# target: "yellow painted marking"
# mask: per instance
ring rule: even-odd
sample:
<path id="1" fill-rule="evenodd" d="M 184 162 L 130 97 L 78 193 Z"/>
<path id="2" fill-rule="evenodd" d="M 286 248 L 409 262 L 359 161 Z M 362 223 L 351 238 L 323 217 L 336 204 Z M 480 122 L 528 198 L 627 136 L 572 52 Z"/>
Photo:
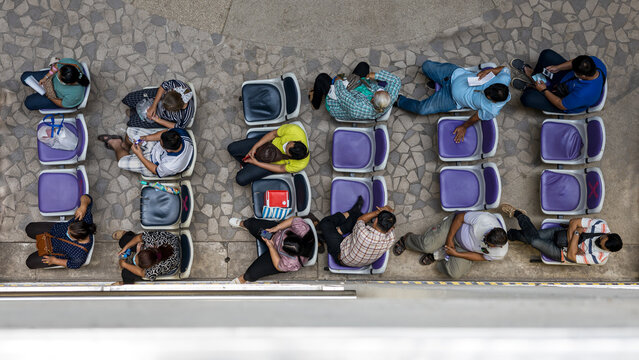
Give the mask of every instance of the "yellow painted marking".
<path id="1" fill-rule="evenodd" d="M 480 285 L 485 285 L 485 283 L 483 282 L 478 282 L 475 284 Z"/>
<path id="2" fill-rule="evenodd" d="M 489 282 L 490 285 L 499 285 L 495 282 Z"/>
<path id="3" fill-rule="evenodd" d="M 474 283 L 470 282 L 464 282 L 465 285 L 471 285 Z"/>
<path id="4" fill-rule="evenodd" d="M 413 283 L 420 285 L 423 283 L 420 281 L 416 281 Z"/>
<path id="5" fill-rule="evenodd" d="M 433 281 L 427 281 L 426 283 L 429 285 L 433 285 L 436 283 Z"/>
<path id="6" fill-rule="evenodd" d="M 508 282 L 503 282 L 502 285 L 510 285 L 510 283 Z"/>

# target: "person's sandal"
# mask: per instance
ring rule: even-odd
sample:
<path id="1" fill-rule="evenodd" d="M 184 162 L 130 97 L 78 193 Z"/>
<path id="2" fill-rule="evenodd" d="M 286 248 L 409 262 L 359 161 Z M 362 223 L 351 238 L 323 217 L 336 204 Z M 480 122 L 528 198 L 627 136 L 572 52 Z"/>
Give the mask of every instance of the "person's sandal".
<path id="1" fill-rule="evenodd" d="M 511 59 L 510 66 L 525 75 L 528 76 L 525 71 L 524 69 L 527 67 L 531 69 L 532 71 L 533 67 L 526 63 L 521 59 L 516 58 L 512 60 Z"/>
<path id="2" fill-rule="evenodd" d="M 433 254 L 425 254 L 420 257 L 419 262 L 420 264 L 425 266 L 430 265 L 435 262 L 435 260 Z"/>
<path id="3" fill-rule="evenodd" d="M 100 141 L 104 142 L 106 148 L 110 150 L 114 150 L 108 143 L 109 140 L 114 139 L 119 139 L 123 142 L 123 138 L 121 136 L 117 135 L 101 134 L 102 135 L 98 135 L 97 139 Z"/>
<path id="4" fill-rule="evenodd" d="M 513 206 L 509 204 L 505 203 L 504 202 L 501 206 L 501 211 L 508 215 L 509 218 L 512 218 L 517 210 L 521 212 L 522 214 L 527 215 L 527 213 L 525 210 L 517 209 Z"/>
<path id="5" fill-rule="evenodd" d="M 412 235 L 412 233 L 407 233 L 398 240 L 393 247 L 393 254 L 396 256 L 400 256 L 406 249 L 405 241 L 405 237 L 409 235 Z"/>
<path id="6" fill-rule="evenodd" d="M 236 228 L 243 229 L 245 228 L 241 225 L 242 221 L 241 219 L 237 218 L 230 218 L 229 220 L 229 224 L 230 226 Z"/>
<path id="7" fill-rule="evenodd" d="M 125 230 L 118 230 L 112 233 L 112 238 L 119 241 L 127 231 Z"/>

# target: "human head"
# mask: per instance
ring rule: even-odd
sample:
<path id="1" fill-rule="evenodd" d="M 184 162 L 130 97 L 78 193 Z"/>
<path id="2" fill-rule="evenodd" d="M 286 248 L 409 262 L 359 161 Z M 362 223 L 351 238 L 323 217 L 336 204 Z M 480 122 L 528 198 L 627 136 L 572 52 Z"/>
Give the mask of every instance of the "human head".
<path id="1" fill-rule="evenodd" d="M 501 228 L 494 228 L 485 235 L 484 240 L 486 244 L 494 246 L 500 247 L 506 244 L 508 239 L 507 234 L 505 230 Z"/>
<path id="2" fill-rule="evenodd" d="M 371 102 L 376 112 L 381 113 L 385 111 L 390 105 L 391 101 L 391 98 L 388 92 L 381 90 L 383 91 L 379 91 L 375 92 L 371 100 Z"/>
<path id="3" fill-rule="evenodd" d="M 287 149 L 287 153 L 292 159 L 296 160 L 300 160 L 306 158 L 308 155 L 308 149 L 305 144 L 299 141 L 296 141 L 289 144 L 288 143 Z"/>
<path id="4" fill-rule="evenodd" d="M 88 78 L 78 70 L 77 66 L 67 65 L 63 65 L 59 70 L 59 77 L 62 82 L 66 84 L 72 84 L 76 82 L 83 86 L 88 86 L 89 82 Z"/>
<path id="5" fill-rule="evenodd" d="M 176 112 L 184 108 L 185 104 L 180 93 L 174 90 L 169 90 L 164 96 L 162 102 L 163 106 L 166 110 L 172 112 Z"/>
<path id="6" fill-rule="evenodd" d="M 312 244 L 314 243 L 313 238 L 313 234 L 310 230 L 302 237 L 290 231 L 285 232 L 285 237 L 283 241 L 282 248 L 287 254 L 294 256 L 301 256 L 309 258 L 312 257 L 313 248 Z"/>
<path id="7" fill-rule="evenodd" d="M 161 138 L 161 144 L 164 149 L 171 151 L 175 151 L 179 150 L 179 149 L 182 144 L 182 140 L 180 134 L 176 131 L 171 129 L 162 133 Z"/>
<path id="8" fill-rule="evenodd" d="M 144 269 L 147 269 L 160 262 L 167 259 L 173 255 L 174 250 L 171 245 L 166 244 L 156 248 L 148 248 L 139 252 L 137 256 L 137 265 Z"/>
<path id="9" fill-rule="evenodd" d="M 623 246 L 622 241 L 619 235 L 615 233 L 611 233 L 609 234 L 603 235 L 596 241 L 596 245 L 605 250 L 612 252 L 616 252 L 620 250 Z"/>
<path id="10" fill-rule="evenodd" d="M 69 235 L 75 239 L 81 240 L 85 239 L 91 235 L 95 234 L 96 230 L 96 224 L 89 224 L 83 221 L 74 221 L 69 224 L 68 231 Z"/>
<path id="11" fill-rule="evenodd" d="M 500 83 L 496 83 L 498 84 L 493 84 L 486 88 L 484 91 L 485 96 L 489 99 L 495 102 L 502 102 L 508 99 L 509 93 L 508 86 Z"/>
<path id="12" fill-rule="evenodd" d="M 391 230 L 394 226 L 396 222 L 396 218 L 394 214 L 386 210 L 382 210 L 377 216 L 373 222 L 373 224 L 377 226 L 382 232 L 386 233 Z"/>
<path id="13" fill-rule="evenodd" d="M 597 70 L 595 63 L 591 57 L 584 55 L 580 55 L 572 60 L 572 69 L 577 77 L 591 77 L 595 75 Z"/>

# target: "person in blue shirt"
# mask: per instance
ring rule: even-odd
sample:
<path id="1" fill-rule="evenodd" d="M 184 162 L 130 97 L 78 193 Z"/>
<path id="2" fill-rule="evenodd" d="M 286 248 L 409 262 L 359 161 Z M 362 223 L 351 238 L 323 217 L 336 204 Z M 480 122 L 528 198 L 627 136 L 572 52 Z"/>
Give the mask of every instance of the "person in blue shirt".
<path id="1" fill-rule="evenodd" d="M 593 56 L 581 55 L 571 60 L 567 60 L 553 50 L 547 49 L 542 51 L 534 68 L 520 59 L 511 60 L 511 66 L 525 75 L 532 83 L 519 79 L 514 79 L 511 86 L 523 92 L 520 99 L 524 106 L 550 112 L 569 113 L 577 113 L 582 112 L 599 103 L 604 89 L 607 73 L 606 67 L 601 60 Z M 545 69 L 553 74 L 551 79 L 546 78 L 541 81 L 536 81 Z"/>
<path id="2" fill-rule="evenodd" d="M 53 255 L 47 256 L 39 256 L 37 251 L 29 255 L 26 261 L 26 265 L 31 269 L 43 268 L 53 266 L 62 266 L 71 269 L 76 269 L 81 267 L 85 263 L 94 241 L 94 235 L 96 231 L 96 226 L 93 222 L 91 211 L 92 205 L 92 197 L 86 194 L 80 198 L 80 205 L 76 211 L 73 218 L 66 222 L 32 222 L 27 225 L 25 231 L 30 238 L 35 239 L 37 235 L 44 233 L 49 233 L 54 237 L 51 239 Z"/>
<path id="3" fill-rule="evenodd" d="M 396 105 L 400 108 L 410 112 L 425 115 L 446 112 L 457 109 L 468 108 L 477 111 L 465 122 L 453 131 L 454 141 L 458 143 L 463 141 L 467 128 L 480 120 L 491 120 L 496 117 L 505 104 L 510 100 L 508 85 L 510 81 L 510 70 L 502 66 L 482 70 L 477 73 L 450 63 L 441 63 L 428 60 L 422 66 L 423 73 L 431 80 L 426 84 L 431 88 L 435 88 L 435 82 L 442 87 L 431 96 L 421 101 L 399 95 Z M 467 78 L 476 76 L 482 79 L 490 73 L 496 76 L 480 86 L 470 86 Z"/>

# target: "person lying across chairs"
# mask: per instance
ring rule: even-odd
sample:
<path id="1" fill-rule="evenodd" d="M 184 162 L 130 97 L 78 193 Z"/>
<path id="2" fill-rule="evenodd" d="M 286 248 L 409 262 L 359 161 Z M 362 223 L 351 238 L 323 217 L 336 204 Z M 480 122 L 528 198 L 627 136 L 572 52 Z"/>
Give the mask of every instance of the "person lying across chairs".
<path id="1" fill-rule="evenodd" d="M 185 83 L 179 80 L 169 80 L 162 82 L 159 88 L 152 88 L 135 91 L 128 94 L 122 99 L 122 103 L 128 106 L 129 118 L 127 125 L 128 127 L 151 128 L 186 128 L 189 122 L 193 117 L 195 113 L 195 108 L 192 89 Z"/>
<path id="2" fill-rule="evenodd" d="M 397 98 L 401 85 L 401 78 L 384 70 L 375 73 L 371 72 L 368 63 L 362 62 L 356 66 L 351 76 L 345 79 L 338 75 L 332 80 L 327 74 L 323 73 L 316 78 L 314 88 L 309 94 L 309 99 L 315 109 L 319 109 L 322 99 L 326 99 L 326 108 L 333 117 L 345 121 L 374 120 L 383 116 L 390 108 Z"/>
<path id="3" fill-rule="evenodd" d="M 511 75 L 509 69 L 501 65 L 495 68 L 482 70 L 477 73 L 450 63 L 441 63 L 428 60 L 422 64 L 422 70 L 429 80 L 428 86 L 434 88 L 436 83 L 441 84 L 441 89 L 422 101 L 405 97 L 400 95 L 397 101 L 397 106 L 407 111 L 423 115 L 445 112 L 457 109 L 468 108 L 476 111 L 468 120 L 454 130 L 455 142 L 462 142 L 467 128 L 480 120 L 491 120 L 496 117 L 503 107 L 511 98 L 508 87 Z M 468 78 L 477 77 L 481 80 L 491 72 L 495 77 L 482 85 L 474 86 L 469 85 Z"/>
<path id="4" fill-rule="evenodd" d="M 114 151 L 120 168 L 126 170 L 140 173 L 149 177 L 169 177 L 180 173 L 188 167 L 193 156 L 193 142 L 186 130 L 182 129 L 173 129 L 157 131 L 157 129 L 133 128 L 129 127 L 127 131 L 127 136 L 124 141 L 120 135 L 99 135 L 98 140 L 103 141 L 106 147 Z"/>
<path id="5" fill-rule="evenodd" d="M 90 82 L 88 78 L 84 73 L 81 65 L 77 60 L 70 58 L 65 58 L 61 59 L 56 59 L 49 65 L 50 69 L 48 70 L 24 72 L 21 76 L 21 80 L 23 84 L 28 86 L 26 81 L 31 75 L 46 91 L 44 95 L 37 93 L 29 95 L 25 100 L 24 104 L 30 110 L 50 109 L 61 108 L 74 108 L 81 104 L 84 99 L 85 91 Z"/>
<path id="6" fill-rule="evenodd" d="M 568 261 L 580 264 L 602 264 L 607 262 L 610 253 L 620 251 L 623 245 L 620 235 L 610 232 L 610 228 L 604 220 L 587 218 L 574 218 L 569 221 L 567 228 L 559 227 L 537 230 L 524 211 L 507 204 L 502 204 L 502 211 L 510 217 L 516 217 L 521 230 L 512 229 L 508 230 L 508 239 L 521 241 L 532 246 L 548 258 L 560 262 Z"/>
<path id="7" fill-rule="evenodd" d="M 26 265 L 31 269 L 43 268 L 53 266 L 62 266 L 71 269 L 76 269 L 81 267 L 86 261 L 89 253 L 93 245 L 93 236 L 96 231 L 96 226 L 93 222 L 91 210 L 92 208 L 92 198 L 86 194 L 81 196 L 80 201 L 80 205 L 76 211 L 73 218 L 66 222 L 32 222 L 27 225 L 25 231 L 30 238 L 36 239 L 41 236 L 45 235 L 50 238 L 51 250 L 51 255 L 38 255 L 39 251 L 30 254 L 26 261 Z"/>
<path id="8" fill-rule="evenodd" d="M 469 271 L 474 261 L 492 261 L 504 259 L 508 249 L 508 244 L 505 230 L 501 227 L 498 218 L 487 212 L 461 212 L 446 217 L 438 224 L 433 226 L 422 235 L 418 235 L 410 232 L 404 235 L 394 246 L 393 253 L 398 256 L 408 249 L 424 253 L 418 262 L 423 265 L 429 265 L 437 261 L 437 267 L 438 271 L 447 275 L 454 279 L 459 279 Z"/>
<path id="9" fill-rule="evenodd" d="M 382 256 L 395 242 L 394 229 L 396 218 L 391 207 L 386 206 L 362 215 L 361 210 L 364 200 L 360 195 L 357 201 L 350 210 L 344 213 L 339 212 L 326 217 L 319 222 L 319 229 L 322 234 L 321 238 L 326 242 L 328 253 L 343 266 L 352 267 L 362 267 L 372 264 Z"/>
<path id="10" fill-rule="evenodd" d="M 165 231 L 145 232 L 136 235 L 133 231 L 118 230 L 112 234 L 112 238 L 118 241 L 121 249 L 118 255 L 120 257 L 119 264 L 122 271 L 122 282 L 115 283 L 116 285 L 127 284 L 131 284 L 144 278 L 154 281 L 157 277 L 170 274 L 176 271 L 180 265 L 181 253 L 181 248 L 178 236 L 172 233 Z"/>
<path id="11" fill-rule="evenodd" d="M 275 173 L 294 173 L 302 171 L 308 164 L 310 159 L 306 134 L 302 128 L 295 124 L 284 124 L 277 129 L 269 132 L 260 138 L 252 138 L 236 141 L 228 145 L 227 149 L 230 155 L 238 161 L 242 167 L 236 175 L 236 182 L 241 186 L 249 185 L 254 181 Z"/>
<path id="12" fill-rule="evenodd" d="M 315 242 L 314 236 L 309 225 L 302 218 L 292 217 L 278 223 L 274 221 L 252 218 L 242 220 L 234 217 L 229 220 L 231 226 L 248 230 L 252 236 L 266 244 L 269 250 L 257 258 L 242 275 L 231 282 L 236 283 L 254 282 L 263 277 L 280 273 L 297 271 L 303 267 L 313 255 Z"/>

